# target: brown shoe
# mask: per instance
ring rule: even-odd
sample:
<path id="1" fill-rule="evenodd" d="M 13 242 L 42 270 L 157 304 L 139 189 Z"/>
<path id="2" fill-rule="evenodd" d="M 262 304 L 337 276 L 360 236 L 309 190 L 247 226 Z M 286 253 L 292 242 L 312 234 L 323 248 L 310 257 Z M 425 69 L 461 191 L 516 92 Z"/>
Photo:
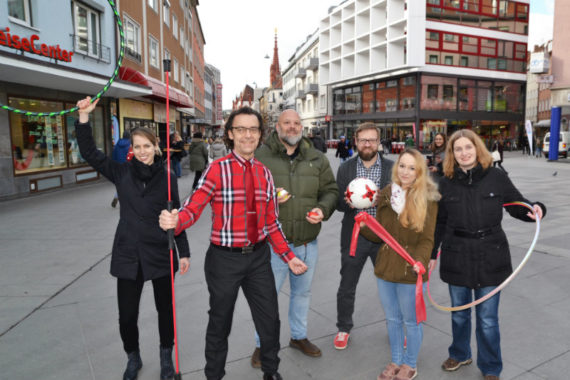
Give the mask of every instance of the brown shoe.
<path id="1" fill-rule="evenodd" d="M 484 378 L 486 380 L 500 380 L 499 377 L 500 376 L 490 375 L 485 375 Z"/>
<path id="2" fill-rule="evenodd" d="M 254 368 L 261 368 L 260 352 L 260 348 L 258 347 L 256 347 L 251 357 L 251 366 Z"/>
<path id="3" fill-rule="evenodd" d="M 399 367 L 399 371 L 397 374 L 393 379 L 394 380 L 411 380 L 415 378 L 416 378 L 417 374 L 418 374 L 417 369 L 411 367 L 405 364 L 403 364 Z"/>
<path id="4" fill-rule="evenodd" d="M 392 362 L 386 366 L 382 372 L 377 378 L 377 380 L 393 380 L 394 378 L 398 373 L 400 369 L 400 367 L 396 364 Z"/>
<path id="5" fill-rule="evenodd" d="M 304 353 L 305 355 L 313 357 L 319 357 L 322 355 L 321 351 L 316 345 L 312 344 L 307 338 L 299 340 L 291 339 L 290 342 L 290 347 L 297 349 Z"/>
<path id="6" fill-rule="evenodd" d="M 446 371 L 454 371 L 458 369 L 462 366 L 471 364 L 472 363 L 472 359 L 470 358 L 464 361 L 458 361 L 452 358 L 448 358 L 442 365 L 442 369 Z"/>

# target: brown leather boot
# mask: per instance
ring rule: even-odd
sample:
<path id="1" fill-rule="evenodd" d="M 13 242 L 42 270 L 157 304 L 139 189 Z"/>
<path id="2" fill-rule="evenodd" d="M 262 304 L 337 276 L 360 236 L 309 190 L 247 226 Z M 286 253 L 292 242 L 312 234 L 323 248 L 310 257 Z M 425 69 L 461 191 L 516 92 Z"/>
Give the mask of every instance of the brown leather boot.
<path id="1" fill-rule="evenodd" d="M 305 338 L 305 339 L 298 340 L 292 339 L 290 341 L 290 347 L 297 349 L 304 353 L 305 355 L 313 357 L 320 357 L 322 354 L 320 349 L 315 345 Z"/>

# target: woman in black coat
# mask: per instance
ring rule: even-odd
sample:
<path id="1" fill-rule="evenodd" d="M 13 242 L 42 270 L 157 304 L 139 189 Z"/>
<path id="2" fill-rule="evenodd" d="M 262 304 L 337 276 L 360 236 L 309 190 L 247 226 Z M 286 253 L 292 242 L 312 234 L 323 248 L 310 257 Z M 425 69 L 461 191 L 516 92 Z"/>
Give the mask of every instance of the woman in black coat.
<path id="1" fill-rule="evenodd" d="M 449 139 L 443 167 L 444 175 L 439 184 L 441 196 L 430 269 L 434 266 L 438 248 L 441 244 L 440 278 L 449 285 L 452 306 L 460 306 L 471 302 L 473 295 L 478 299 L 489 293 L 504 281 L 512 272 L 509 244 L 501 225 L 504 203 L 520 201 L 533 205 L 533 210 L 540 219 L 547 213 L 543 204 L 526 200 L 503 171 L 491 166 L 492 158 L 481 139 L 473 131 L 464 129 L 456 132 Z M 486 380 L 498 379 L 502 368 L 498 315 L 499 293 L 476 307 L 477 363 Z M 444 370 L 453 371 L 472 362 L 470 345 L 471 329 L 471 309 L 451 313 L 453 342 L 449 348 L 449 358 L 441 365 Z M 512 217 L 532 223 L 536 216 L 521 206 L 506 206 L 506 210 Z"/>
<path id="2" fill-rule="evenodd" d="M 120 217 L 113 244 L 111 262 L 111 275 L 117 278 L 117 286 L 120 334 L 128 357 L 127 367 L 123 376 L 124 380 L 135 379 L 142 365 L 139 350 L 137 318 L 142 290 L 145 281 L 152 280 L 156 307 L 159 319 L 161 379 L 169 379 L 173 377 L 172 350 L 174 339 L 172 297 L 170 275 L 170 258 L 167 234 L 159 227 L 158 218 L 161 210 L 166 206 L 168 198 L 167 173 L 160 157 L 155 155 L 159 150 L 156 137 L 151 131 L 145 128 L 137 128 L 130 132 L 134 156 L 132 160 L 124 163 L 115 162 L 96 148 L 89 123 L 89 114 L 95 107 L 98 101 L 91 103 L 88 97 L 76 103 L 79 108 L 79 120 L 76 124 L 77 139 L 81 155 L 91 166 L 115 184 L 120 201 Z M 183 275 L 189 268 L 189 247 L 186 236 L 183 232 L 175 238 L 180 257 L 180 271 Z M 173 205 L 176 209 L 180 206 L 176 178 L 173 174 L 171 182 Z M 178 270 L 178 261 L 174 255 L 174 270 Z"/>

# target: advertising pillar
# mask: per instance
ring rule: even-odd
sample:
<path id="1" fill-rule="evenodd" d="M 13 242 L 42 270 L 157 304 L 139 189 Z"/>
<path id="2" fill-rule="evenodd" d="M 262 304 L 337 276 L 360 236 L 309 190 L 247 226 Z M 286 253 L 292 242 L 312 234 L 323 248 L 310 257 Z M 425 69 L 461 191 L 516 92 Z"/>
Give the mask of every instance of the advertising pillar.
<path id="1" fill-rule="evenodd" d="M 560 131 L 561 111 L 561 107 L 552 107 L 551 112 L 551 121 L 549 147 L 549 151 L 548 160 L 553 161 L 558 160 L 559 150 L 559 137 Z"/>

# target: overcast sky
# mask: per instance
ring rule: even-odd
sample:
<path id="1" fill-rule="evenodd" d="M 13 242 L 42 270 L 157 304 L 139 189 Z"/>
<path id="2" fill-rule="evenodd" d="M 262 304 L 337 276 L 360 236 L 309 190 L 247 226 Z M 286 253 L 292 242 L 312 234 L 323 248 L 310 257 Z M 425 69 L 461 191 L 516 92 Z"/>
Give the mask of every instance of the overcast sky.
<path id="1" fill-rule="evenodd" d="M 223 87 L 223 109 L 231 108 L 231 102 L 243 89 L 245 85 L 264 87 L 269 85 L 269 68 L 273 57 L 274 31 L 277 27 L 280 64 L 282 72 L 288 65 L 288 61 L 297 47 L 305 41 L 306 37 L 317 29 L 321 19 L 327 15 L 328 8 L 339 4 L 342 0 L 250 0 L 246 1 L 226 0 L 203 0 L 198 7 L 198 11 L 205 37 L 205 61 L 220 69 Z M 535 44 L 544 42 L 552 37 L 552 23 L 554 0 L 532 0 L 529 34 L 529 50 Z M 264 59 L 267 54 L 270 58 Z"/>

